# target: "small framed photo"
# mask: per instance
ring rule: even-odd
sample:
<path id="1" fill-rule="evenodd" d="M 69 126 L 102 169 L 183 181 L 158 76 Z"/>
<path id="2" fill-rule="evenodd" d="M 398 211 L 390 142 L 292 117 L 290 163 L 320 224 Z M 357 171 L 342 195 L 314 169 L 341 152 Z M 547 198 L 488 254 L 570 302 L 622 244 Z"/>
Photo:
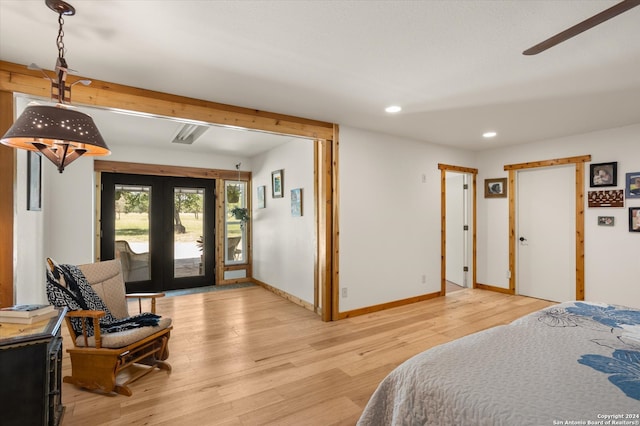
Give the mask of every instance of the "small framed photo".
<path id="1" fill-rule="evenodd" d="M 303 215 L 302 204 L 302 188 L 291 189 L 291 213 L 293 217 L 298 217 Z"/>
<path id="2" fill-rule="evenodd" d="M 280 169 L 272 172 L 272 198 L 283 198 L 284 188 L 283 176 L 284 170 Z"/>
<path id="3" fill-rule="evenodd" d="M 640 198 L 640 172 L 635 172 L 631 173 L 626 173 L 626 198 Z"/>
<path id="4" fill-rule="evenodd" d="M 32 211 L 40 211 L 42 206 L 41 187 L 41 177 L 42 171 L 41 154 L 33 151 L 27 151 L 27 173 L 28 177 L 27 186 L 27 210 Z"/>
<path id="5" fill-rule="evenodd" d="M 617 162 L 611 162 L 607 163 L 590 164 L 590 187 L 608 187 L 617 186 Z"/>
<path id="6" fill-rule="evenodd" d="M 507 198 L 507 178 L 494 178 L 492 179 L 485 179 L 485 198 Z"/>
<path id="7" fill-rule="evenodd" d="M 629 210 L 629 232 L 640 232 L 640 207 L 630 207 Z"/>
<path id="8" fill-rule="evenodd" d="M 601 226 L 614 226 L 615 218 L 614 216 L 598 216 L 598 225 Z"/>
<path id="9" fill-rule="evenodd" d="M 263 185 L 257 187 L 257 207 L 258 209 L 262 209 L 266 207 L 266 203 L 265 196 L 266 187 L 267 186 Z"/>

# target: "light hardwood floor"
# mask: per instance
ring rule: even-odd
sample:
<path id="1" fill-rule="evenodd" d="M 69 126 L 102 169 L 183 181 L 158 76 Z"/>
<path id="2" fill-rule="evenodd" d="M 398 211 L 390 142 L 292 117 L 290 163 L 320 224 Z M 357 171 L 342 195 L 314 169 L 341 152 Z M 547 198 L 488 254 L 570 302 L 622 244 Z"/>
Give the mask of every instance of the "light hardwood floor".
<path id="1" fill-rule="evenodd" d="M 486 328 L 507 323 L 523 315 L 553 304 L 546 301 L 479 290 L 464 289 L 443 297 L 335 322 L 324 323 L 315 314 L 260 287 L 246 288 L 163 298 L 158 303 L 158 313 L 174 318 L 174 328 L 170 342 L 170 361 L 174 372 L 154 372 L 132 385 L 133 397 L 107 396 L 88 392 L 63 383 L 64 426 L 80 425 L 354 425 L 378 383 L 396 366 L 410 357 L 431 347 Z M 69 360 L 67 355 L 63 361 L 63 375 L 70 371 Z M 68 339 L 65 328 L 62 335 Z"/>

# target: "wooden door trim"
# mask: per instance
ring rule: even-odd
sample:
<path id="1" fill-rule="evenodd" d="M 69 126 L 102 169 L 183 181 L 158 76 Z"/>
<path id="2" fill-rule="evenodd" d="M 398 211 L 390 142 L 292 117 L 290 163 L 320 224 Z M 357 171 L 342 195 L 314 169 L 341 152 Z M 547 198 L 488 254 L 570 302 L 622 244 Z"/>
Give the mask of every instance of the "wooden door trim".
<path id="1" fill-rule="evenodd" d="M 477 210 L 477 179 L 478 169 L 438 163 L 438 168 L 441 172 L 441 286 L 440 295 L 443 296 L 446 294 L 446 172 L 454 172 L 472 174 L 472 217 L 471 221 L 473 230 L 472 235 L 472 288 L 477 288 L 477 265 L 476 261 L 477 247 L 477 229 L 476 231 L 477 220 L 476 216 Z"/>
<path id="2" fill-rule="evenodd" d="M 338 319 L 339 301 L 337 297 L 338 281 L 338 258 L 337 247 L 339 233 L 337 220 L 339 207 L 337 194 L 338 188 L 338 124 L 223 104 L 137 88 L 93 79 L 90 86 L 78 85 L 74 86 L 73 103 L 112 109 L 127 110 L 153 116 L 181 118 L 237 128 L 244 128 L 325 141 L 327 148 L 319 151 L 320 158 L 318 162 L 324 165 L 321 178 L 327 184 L 319 186 L 319 199 L 327 214 L 318 215 L 316 228 L 327 231 L 318 234 L 318 260 L 319 276 L 324 276 L 327 284 L 322 297 L 331 308 L 330 312 L 322 317 L 324 321 Z M 23 94 L 49 99 L 50 93 L 50 84 L 38 70 L 29 70 L 26 66 L 0 60 L 0 91 Z M 4 236 L 0 241 L 0 255 L 6 250 L 10 254 L 9 259 L 0 259 L 0 263 L 13 261 L 13 243 Z M 1 193 L 0 205 L 13 205 L 13 199 Z M 9 125 L 13 122 L 13 103 L 9 109 L 2 108 L 2 118 L 11 113 Z M 69 83 L 89 78 L 78 76 L 69 76 Z M 5 273 L 13 275 L 13 266 Z M 1 159 L 3 168 L 8 161 Z M 12 213 L 10 222 L 12 227 L 14 222 Z M 15 176 L 10 181 L 15 185 Z"/>
<path id="3" fill-rule="evenodd" d="M 216 179 L 237 180 L 240 175 L 240 180 L 249 181 L 251 177 L 251 172 L 219 169 L 211 169 L 182 166 L 161 165 L 151 164 L 113 161 L 96 159 L 94 162 L 94 171 L 99 172 L 105 172 L 135 174 L 139 174 L 155 176 L 184 177 L 207 179 Z"/>
<path id="4" fill-rule="evenodd" d="M 584 178 L 584 162 L 591 162 L 591 155 L 578 156 L 506 165 L 504 170 L 509 172 L 509 212 L 509 267 L 511 274 L 509 282 L 509 294 L 516 294 L 516 189 L 516 174 L 518 170 L 574 164 L 575 168 L 575 234 L 576 281 L 575 285 L 576 295 L 576 300 L 584 300 L 585 269 L 584 260 Z"/>
<path id="5" fill-rule="evenodd" d="M 13 261 L 14 239 L 14 196 L 16 173 L 16 150 L 0 144 L 0 227 L 4 232 L 0 232 L 0 307 L 6 307 L 14 304 L 14 265 Z M 0 91 L 0 134 L 4 134 L 9 129 L 13 122 L 14 103 L 13 94 L 6 91 Z"/>

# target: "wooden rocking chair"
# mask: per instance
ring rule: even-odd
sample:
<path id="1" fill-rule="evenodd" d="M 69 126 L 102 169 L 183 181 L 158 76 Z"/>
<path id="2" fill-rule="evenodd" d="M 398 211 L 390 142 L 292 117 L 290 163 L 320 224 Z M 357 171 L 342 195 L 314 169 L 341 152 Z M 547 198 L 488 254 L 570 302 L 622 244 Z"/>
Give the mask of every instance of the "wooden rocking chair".
<path id="1" fill-rule="evenodd" d="M 99 319 L 105 315 L 105 311 L 69 310 L 65 318 L 74 346 L 66 350 L 70 355 L 72 375 L 64 377 L 62 381 L 92 390 L 99 390 L 106 393 L 113 392 L 131 397 L 132 392 L 128 385 L 157 368 L 171 372 L 171 366 L 166 361 L 169 355 L 168 342 L 172 328 L 170 318 L 161 317 L 157 326 L 146 326 L 117 332 L 105 333 L 101 332 Z M 126 294 L 120 260 L 112 260 L 78 266 L 91 286 L 115 318 L 120 319 L 129 318 L 127 298 L 137 298 L 140 312 L 143 298 L 151 298 L 151 311 L 155 314 L 156 298 L 164 296 L 164 293 L 136 294 Z M 82 318 L 82 333 L 75 334 L 70 318 Z M 118 383 L 118 375 L 128 368 L 130 371 L 124 382 Z M 94 334 L 89 337 L 87 321 L 92 321 Z"/>

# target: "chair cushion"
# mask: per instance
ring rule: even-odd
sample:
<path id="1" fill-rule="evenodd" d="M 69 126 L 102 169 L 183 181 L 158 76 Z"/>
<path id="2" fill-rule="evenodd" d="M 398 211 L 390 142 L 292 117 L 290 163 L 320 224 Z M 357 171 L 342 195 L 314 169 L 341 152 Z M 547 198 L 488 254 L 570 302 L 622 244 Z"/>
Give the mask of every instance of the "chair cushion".
<path id="1" fill-rule="evenodd" d="M 120 319 L 125 318 L 129 316 L 125 294 L 125 287 L 119 258 L 112 260 L 104 261 L 88 264 L 78 266 L 91 286 L 108 307 L 114 317 Z"/>
<path id="2" fill-rule="evenodd" d="M 111 333 L 101 334 L 101 346 L 105 348 L 120 348 L 134 343 L 159 331 L 168 328 L 172 322 L 171 318 L 166 318 L 162 317 L 157 326 L 149 326 L 137 328 Z M 84 347 L 84 339 L 82 335 L 76 337 L 76 346 Z M 95 347 L 95 337 L 92 336 L 87 339 L 89 347 Z"/>

